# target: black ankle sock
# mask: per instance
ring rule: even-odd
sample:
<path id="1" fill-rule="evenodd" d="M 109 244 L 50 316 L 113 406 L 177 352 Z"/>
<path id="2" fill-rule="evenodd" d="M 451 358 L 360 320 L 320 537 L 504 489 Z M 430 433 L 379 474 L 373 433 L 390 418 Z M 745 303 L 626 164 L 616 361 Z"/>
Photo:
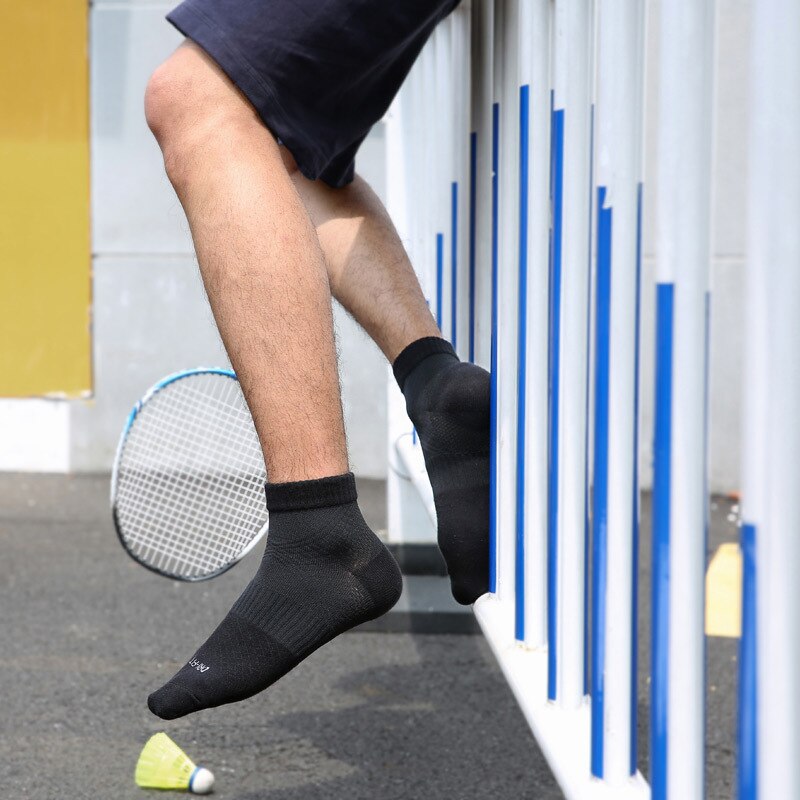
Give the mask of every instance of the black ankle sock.
<path id="1" fill-rule="evenodd" d="M 489 492 L 490 384 L 489 373 L 474 364 L 460 362 L 450 344 L 443 339 L 428 337 L 415 341 L 404 349 L 393 364 L 394 374 L 405 397 L 409 415 L 417 430 L 433 492 L 438 521 L 438 542 L 448 568 L 453 595 L 459 603 L 469 604 L 488 591 L 489 531 Z"/>
<path id="2" fill-rule="evenodd" d="M 266 492 L 269 515 L 269 530 L 265 553 L 258 572 L 217 629 L 188 662 L 168 683 L 148 697 L 149 710 L 164 719 L 174 719 L 195 711 L 244 699 L 266 689 L 312 652 L 342 632 L 388 611 L 398 599 L 402 588 L 401 574 L 392 556 L 366 524 L 356 502 L 354 475 L 350 474 L 306 481 L 267 485 Z"/>

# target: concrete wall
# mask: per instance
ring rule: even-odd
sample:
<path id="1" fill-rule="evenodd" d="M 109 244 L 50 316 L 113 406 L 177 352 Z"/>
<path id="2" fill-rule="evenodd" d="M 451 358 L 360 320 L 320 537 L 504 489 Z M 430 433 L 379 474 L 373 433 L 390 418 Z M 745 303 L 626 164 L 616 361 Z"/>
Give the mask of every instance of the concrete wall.
<path id="1" fill-rule="evenodd" d="M 91 13 L 92 181 L 94 274 L 94 346 L 95 400 L 70 405 L 70 468 L 84 471 L 107 470 L 112 460 L 116 441 L 128 409 L 150 384 L 168 372 L 196 365 L 228 364 L 200 282 L 185 216 L 163 172 L 160 153 L 143 119 L 142 99 L 148 75 L 181 41 L 180 35 L 162 18 L 172 5 L 139 0 L 97 0 Z M 344 402 L 353 466 L 361 476 L 384 476 L 385 370 L 382 355 L 340 308 L 335 315 L 341 354 Z M 381 194 L 384 190 L 383 131 L 379 125 L 362 151 L 358 166 Z"/>
<path id="2" fill-rule="evenodd" d="M 159 152 L 144 124 L 141 106 L 147 76 L 181 39 L 162 18 L 171 4 L 141 0 L 96 0 L 91 14 L 92 197 L 93 206 L 95 399 L 90 402 L 0 401 L 0 468 L 101 470 L 109 467 L 119 430 L 129 407 L 148 385 L 165 373 L 193 365 L 226 363 L 200 283 L 185 219 L 162 170 Z M 719 5 L 719 30 L 713 254 L 711 486 L 726 491 L 738 488 L 741 340 L 740 319 L 745 220 L 748 34 L 749 0 L 727 0 Z M 376 348 L 349 318 L 337 308 L 345 409 L 353 464 L 358 474 L 375 477 L 385 476 L 385 365 Z M 645 183 L 645 266 L 642 364 L 642 475 L 648 484 L 651 458 L 653 345 L 652 332 L 654 290 L 652 276 L 655 255 L 656 139 L 658 103 L 658 2 L 650 1 L 647 77 L 647 151 Z M 382 196 L 385 192 L 383 128 L 378 126 L 363 150 L 358 166 Z M 39 432 L 43 441 L 25 445 L 27 432 Z"/>

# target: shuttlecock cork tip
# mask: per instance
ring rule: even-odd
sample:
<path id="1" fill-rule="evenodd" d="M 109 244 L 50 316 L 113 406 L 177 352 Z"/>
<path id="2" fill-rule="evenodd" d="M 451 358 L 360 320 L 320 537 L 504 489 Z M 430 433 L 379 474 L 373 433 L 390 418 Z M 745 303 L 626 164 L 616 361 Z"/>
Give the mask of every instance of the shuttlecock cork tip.
<path id="1" fill-rule="evenodd" d="M 212 790 L 214 783 L 214 776 L 212 772 L 204 767 L 197 767 L 190 778 L 189 787 L 190 792 L 197 794 L 207 794 Z"/>

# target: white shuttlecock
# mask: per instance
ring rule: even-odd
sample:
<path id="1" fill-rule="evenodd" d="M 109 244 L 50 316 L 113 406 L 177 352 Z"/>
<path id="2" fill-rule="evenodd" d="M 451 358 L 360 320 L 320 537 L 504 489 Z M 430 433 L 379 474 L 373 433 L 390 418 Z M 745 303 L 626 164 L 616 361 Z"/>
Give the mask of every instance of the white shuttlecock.
<path id="1" fill-rule="evenodd" d="M 135 772 L 135 782 L 139 787 L 144 788 L 188 790 L 196 794 L 208 794 L 214 785 L 214 776 L 207 768 L 196 766 L 183 751 L 163 731 L 151 737 L 145 745 L 140 755 Z"/>

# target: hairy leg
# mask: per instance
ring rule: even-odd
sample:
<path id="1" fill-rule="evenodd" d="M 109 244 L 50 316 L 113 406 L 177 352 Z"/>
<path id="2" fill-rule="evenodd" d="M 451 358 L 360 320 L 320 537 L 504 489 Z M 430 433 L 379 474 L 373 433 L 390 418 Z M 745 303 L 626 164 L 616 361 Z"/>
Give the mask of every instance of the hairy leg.
<path id="1" fill-rule="evenodd" d="M 267 688 L 320 646 L 346 630 L 386 612 L 398 600 L 402 583 L 395 560 L 365 523 L 357 505 L 354 477 L 348 472 L 327 272 L 318 237 L 282 160 L 278 145 L 247 103 L 214 63 L 197 46 L 183 45 L 151 79 L 146 100 L 147 119 L 161 146 L 167 171 L 189 219 L 202 276 L 223 341 L 243 387 L 264 451 L 269 479 L 265 492 L 271 527 L 259 571 L 214 632 L 175 676 L 147 699 L 150 709 L 161 718 L 173 719 L 195 711 L 245 699 Z"/>
<path id="2" fill-rule="evenodd" d="M 292 178 L 317 230 L 326 260 L 333 294 L 373 338 L 392 364 L 421 443 L 437 509 L 438 542 L 448 567 L 454 596 L 460 603 L 470 603 L 488 590 L 489 468 L 489 374 L 475 365 L 460 362 L 437 328 L 401 242 L 381 202 L 364 181 L 358 178 L 345 189 L 334 190 L 319 181 L 311 182 L 295 171 Z M 285 154 L 290 167 L 292 158 Z"/>
<path id="3" fill-rule="evenodd" d="M 353 183 L 341 189 L 333 189 L 319 181 L 310 181 L 295 169 L 291 171 L 294 183 L 316 229 L 326 261 L 332 294 L 353 316 L 372 338 L 391 362 L 411 343 L 423 337 L 442 337 L 427 305 L 415 273 L 392 222 L 378 197 L 364 180 L 357 176 Z M 284 151 L 284 157 L 292 169 L 291 157 Z"/>
<path id="4" fill-rule="evenodd" d="M 187 42 L 152 78 L 145 103 L 148 120 L 163 150 L 167 171 L 189 220 L 201 272 L 216 322 L 253 414 L 271 481 L 291 481 L 339 474 L 348 471 L 333 331 L 330 292 L 325 263 L 315 230 L 287 172 L 279 148 L 245 99 L 201 49 Z"/>

